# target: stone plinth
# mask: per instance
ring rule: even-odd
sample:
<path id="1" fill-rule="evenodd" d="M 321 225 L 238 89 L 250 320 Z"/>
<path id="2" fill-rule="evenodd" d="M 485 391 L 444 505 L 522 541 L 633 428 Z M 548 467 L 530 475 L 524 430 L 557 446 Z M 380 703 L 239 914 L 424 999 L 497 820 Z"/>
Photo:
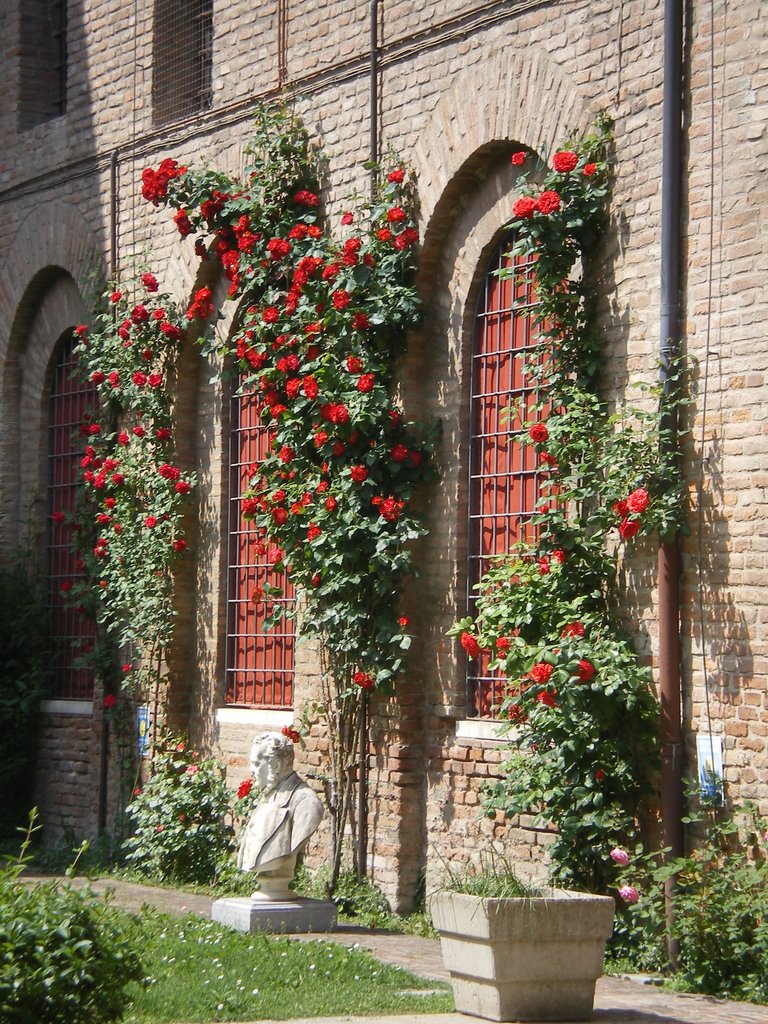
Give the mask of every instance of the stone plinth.
<path id="1" fill-rule="evenodd" d="M 252 933 L 263 932 L 282 934 L 301 933 L 322 933 L 334 930 L 336 923 L 336 906 L 333 902 L 298 897 L 284 901 L 255 900 L 244 897 L 219 899 L 212 904 L 211 915 L 213 920 L 240 931 Z"/>

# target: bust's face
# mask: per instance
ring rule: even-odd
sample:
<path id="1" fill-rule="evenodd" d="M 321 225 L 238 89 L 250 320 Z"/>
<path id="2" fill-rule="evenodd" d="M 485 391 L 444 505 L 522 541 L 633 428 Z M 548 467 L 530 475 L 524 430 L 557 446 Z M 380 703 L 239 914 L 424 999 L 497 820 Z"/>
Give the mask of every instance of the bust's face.
<path id="1" fill-rule="evenodd" d="M 255 787 L 263 793 L 267 793 L 276 788 L 279 784 L 291 771 L 291 767 L 271 745 L 262 743 L 255 743 L 251 749 L 250 765 Z"/>

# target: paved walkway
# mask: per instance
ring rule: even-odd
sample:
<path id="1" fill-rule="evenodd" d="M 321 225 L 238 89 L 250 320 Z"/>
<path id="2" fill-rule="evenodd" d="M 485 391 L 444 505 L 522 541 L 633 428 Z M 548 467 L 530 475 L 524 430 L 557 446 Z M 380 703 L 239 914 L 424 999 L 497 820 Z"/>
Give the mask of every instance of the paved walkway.
<path id="1" fill-rule="evenodd" d="M 599 1024 L 768 1024 L 768 1007 L 698 996 L 672 993 L 636 978 L 603 977 L 597 983 L 593 1020 Z M 325 938 L 350 946 L 357 944 L 369 950 L 380 960 L 406 969 L 422 977 L 438 980 L 448 980 L 440 952 L 439 941 L 420 937 L 345 925 Z M 113 891 L 116 903 L 132 911 L 139 911 L 144 904 L 150 904 L 167 913 L 183 915 L 189 912 L 210 918 L 211 900 L 207 897 L 166 889 L 115 880 L 97 880 L 90 883 L 95 892 Z M 456 1013 L 432 1015 L 428 1014 L 371 1017 L 318 1018 L 294 1020 L 292 1024 L 488 1024 L 479 1018 Z M 79 887 L 87 883 L 87 879 L 75 878 L 71 883 Z M 270 1021 L 262 1021 L 258 1024 L 277 1024 Z"/>

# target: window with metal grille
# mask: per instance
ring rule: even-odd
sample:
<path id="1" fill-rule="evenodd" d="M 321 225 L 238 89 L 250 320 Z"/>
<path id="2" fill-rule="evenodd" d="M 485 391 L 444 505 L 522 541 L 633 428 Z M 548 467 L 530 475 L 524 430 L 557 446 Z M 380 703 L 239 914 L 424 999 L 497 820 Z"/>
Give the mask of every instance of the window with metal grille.
<path id="1" fill-rule="evenodd" d="M 252 523 L 243 518 L 240 498 L 247 486 L 252 467 L 269 454 L 270 432 L 258 415 L 258 401 L 254 393 L 233 396 L 231 403 L 229 525 L 226 680 L 226 703 L 233 705 L 286 710 L 292 708 L 294 673 L 294 620 L 283 615 L 275 626 L 268 628 L 265 619 L 273 603 L 267 605 L 259 593 L 265 585 L 284 587 L 284 596 L 277 602 L 288 611 L 294 604 L 294 595 L 285 573 L 277 573 L 272 569 L 270 549 L 265 550 Z"/>
<path id="2" fill-rule="evenodd" d="M 93 644 L 95 637 L 95 626 L 76 609 L 68 598 L 68 592 L 77 581 L 83 578 L 83 571 L 72 543 L 72 531 L 66 522 L 76 509 L 80 467 L 84 446 L 80 429 L 86 418 L 94 415 L 98 400 L 95 385 L 77 380 L 73 375 L 76 359 L 73 353 L 74 341 L 70 333 L 60 343 L 52 371 L 49 404 L 47 458 L 47 517 L 48 601 L 52 648 L 51 653 L 54 676 L 53 696 L 58 699 L 89 700 L 93 698 L 94 672 L 81 664 L 82 657 Z"/>
<path id="3" fill-rule="evenodd" d="M 535 534 L 530 520 L 540 496 L 540 481 L 534 447 L 519 443 L 523 420 L 530 417 L 537 394 L 536 386 L 526 367 L 527 360 L 537 343 L 537 329 L 533 319 L 525 313 L 534 304 L 533 259 L 525 257 L 510 258 L 507 254 L 514 243 L 514 236 L 507 236 L 498 247 L 482 282 L 473 336 L 470 406 L 470 465 L 469 469 L 467 599 L 469 614 L 474 614 L 474 588 L 497 555 L 505 554 L 517 541 L 531 541 Z M 502 675 L 488 671 L 489 656 L 467 662 L 467 712 L 469 717 L 491 717 L 502 698 Z M 513 267 L 514 275 L 500 279 L 497 271 Z"/>
<path id="4" fill-rule="evenodd" d="M 66 0 L 25 0 L 20 5 L 20 66 L 18 108 L 20 130 L 25 130 L 66 113 L 67 61 L 67 43 L 66 39 L 67 11 Z"/>
<path id="5" fill-rule="evenodd" d="M 154 11 L 152 96 L 154 122 L 160 124 L 178 120 L 209 108 L 212 101 L 211 83 L 213 36 L 213 0 L 155 0 Z"/>

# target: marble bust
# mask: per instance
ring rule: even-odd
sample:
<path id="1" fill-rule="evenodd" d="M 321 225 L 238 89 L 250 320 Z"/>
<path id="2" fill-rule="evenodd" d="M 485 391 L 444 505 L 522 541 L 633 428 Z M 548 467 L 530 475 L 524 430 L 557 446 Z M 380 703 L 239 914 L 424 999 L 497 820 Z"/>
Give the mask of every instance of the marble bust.
<path id="1" fill-rule="evenodd" d="M 242 870 L 256 874 L 261 887 L 251 898 L 255 900 L 291 900 L 294 896 L 288 886 L 294 875 L 297 856 L 317 829 L 324 814 L 323 805 L 311 788 L 293 770 L 294 745 L 289 738 L 277 733 L 266 732 L 256 736 L 251 744 L 250 765 L 255 787 L 260 791 L 261 798 L 244 829 L 238 856 L 238 865 Z"/>

